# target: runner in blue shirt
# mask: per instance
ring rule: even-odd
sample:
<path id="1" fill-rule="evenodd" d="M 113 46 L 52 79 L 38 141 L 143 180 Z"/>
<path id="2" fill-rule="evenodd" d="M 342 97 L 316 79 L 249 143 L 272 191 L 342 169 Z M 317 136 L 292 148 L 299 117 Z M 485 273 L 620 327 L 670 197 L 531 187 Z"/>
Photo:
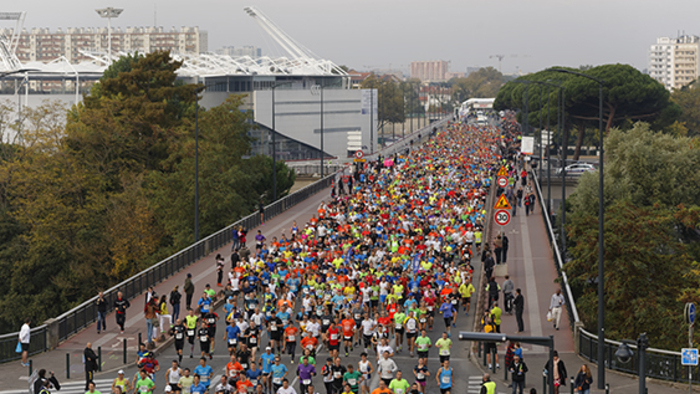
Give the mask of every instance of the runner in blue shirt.
<path id="1" fill-rule="evenodd" d="M 207 394 L 208 392 L 208 387 L 201 383 L 200 378 L 200 376 L 195 373 L 193 377 L 193 383 L 190 388 L 189 392 L 191 393 L 189 394 Z"/>
<path id="2" fill-rule="evenodd" d="M 206 364 L 206 357 L 201 357 L 200 360 L 200 364 L 195 368 L 193 372 L 195 375 L 199 375 L 199 380 L 201 384 L 205 386 L 208 391 L 210 385 L 210 381 L 213 376 L 213 370 L 210 366 Z"/>

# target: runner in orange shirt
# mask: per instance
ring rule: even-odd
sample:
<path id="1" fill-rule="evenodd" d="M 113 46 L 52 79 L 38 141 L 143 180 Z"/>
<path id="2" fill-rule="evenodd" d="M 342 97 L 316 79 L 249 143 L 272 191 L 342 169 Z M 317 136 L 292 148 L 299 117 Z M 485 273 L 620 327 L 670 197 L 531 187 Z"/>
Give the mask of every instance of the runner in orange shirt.
<path id="1" fill-rule="evenodd" d="M 299 331 L 297 327 L 290 323 L 284 330 L 284 338 L 285 336 L 287 354 L 291 355 L 291 363 L 294 363 L 295 356 L 295 352 L 297 341 L 297 336 Z"/>
<path id="2" fill-rule="evenodd" d="M 315 358 L 316 356 L 316 348 L 318 345 L 318 339 L 314 337 L 309 333 L 302 333 L 302 339 L 300 342 L 301 346 L 304 350 L 308 350 L 310 351 L 310 355 Z"/>
<path id="3" fill-rule="evenodd" d="M 348 349 L 349 347 L 351 352 L 353 349 L 353 340 L 355 332 L 356 323 L 352 318 L 350 314 L 346 314 L 344 319 L 341 322 L 341 326 L 345 351 L 345 355 L 347 358 L 349 354 Z"/>
<path id="4" fill-rule="evenodd" d="M 226 366 L 226 374 L 229 380 L 236 380 L 237 376 L 243 371 L 243 367 L 238 360 L 235 354 L 230 355 L 230 362 Z"/>

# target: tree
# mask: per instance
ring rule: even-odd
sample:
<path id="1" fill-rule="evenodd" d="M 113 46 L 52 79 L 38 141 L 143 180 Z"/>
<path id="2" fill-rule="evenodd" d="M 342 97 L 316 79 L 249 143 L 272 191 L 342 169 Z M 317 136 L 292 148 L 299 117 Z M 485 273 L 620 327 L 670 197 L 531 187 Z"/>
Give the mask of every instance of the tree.
<path id="1" fill-rule="evenodd" d="M 610 64 L 591 68 L 585 73 L 605 81 L 603 88 L 603 118 L 606 135 L 613 126 L 628 129 L 638 120 L 649 122 L 655 130 L 662 130 L 674 123 L 680 113 L 680 108 L 669 100 L 669 93 L 659 82 L 628 65 Z M 573 75 L 544 70 L 516 80 L 537 81 L 541 82 L 556 81 L 562 84 L 566 92 L 566 128 L 573 123 L 577 130 L 577 140 L 574 158 L 578 159 L 586 128 L 598 128 L 599 86 L 597 82 L 586 78 Z M 498 109 L 511 108 L 523 108 L 525 85 L 509 82 L 499 91 L 494 107 Z M 547 101 L 545 97 L 542 101 L 542 108 L 540 104 L 541 89 L 531 87 L 528 92 L 530 124 L 534 124 Z M 550 103 L 556 103 L 556 89 L 550 89 Z M 556 105 L 551 105 L 551 119 L 556 119 Z"/>
<path id="2" fill-rule="evenodd" d="M 680 311 L 686 301 L 700 302 L 700 266 L 695 262 L 700 260 L 700 193 L 693 185 L 700 183 L 700 176 L 686 169 L 700 166 L 700 146 L 697 140 L 653 131 L 649 124 L 638 122 L 628 131 L 612 128 L 605 141 L 606 155 L 604 199 L 605 207 L 605 285 L 606 331 L 612 338 L 630 338 L 643 331 L 649 333 L 656 347 L 676 349 L 685 343 L 685 337 L 679 329 L 682 324 Z M 574 193 L 567 201 L 568 218 L 567 233 L 571 260 L 565 266 L 583 322 L 588 328 L 597 325 L 598 187 L 598 174 L 591 173 L 583 175 Z"/>
<path id="3" fill-rule="evenodd" d="M 377 89 L 378 99 L 378 128 L 382 129 L 388 123 L 403 123 L 405 120 L 405 114 L 404 110 L 405 106 L 403 92 L 400 88 L 398 82 L 393 80 L 391 76 L 383 76 L 379 77 L 372 73 L 361 84 L 361 88 L 366 89 Z"/>
<path id="4" fill-rule="evenodd" d="M 674 90 L 671 94 L 671 100 L 681 108 L 681 114 L 678 120 L 683 126 L 687 128 L 688 135 L 692 136 L 696 136 L 700 135 L 700 84 L 696 81 L 679 89 Z"/>
<path id="5" fill-rule="evenodd" d="M 451 79 L 448 83 L 452 89 L 452 101 L 457 102 L 465 101 L 470 98 L 491 98 L 496 96 L 504 81 L 504 77 L 499 71 L 492 67 L 481 68 L 465 77 Z"/>

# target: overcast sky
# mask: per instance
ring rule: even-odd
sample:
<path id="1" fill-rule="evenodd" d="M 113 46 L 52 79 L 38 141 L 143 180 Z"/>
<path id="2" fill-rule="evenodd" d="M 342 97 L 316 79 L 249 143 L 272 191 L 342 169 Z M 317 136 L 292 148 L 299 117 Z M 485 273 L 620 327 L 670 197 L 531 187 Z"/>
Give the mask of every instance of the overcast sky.
<path id="1" fill-rule="evenodd" d="M 243 6 L 256 6 L 288 34 L 321 57 L 354 68 L 397 68 L 408 71 L 410 62 L 416 60 L 451 60 L 451 71 L 464 71 L 469 66 L 498 66 L 498 61 L 489 55 L 503 54 L 502 72 L 512 73 L 519 69 L 527 73 L 554 65 L 578 66 L 583 64 L 628 63 L 640 69 L 647 69 L 647 50 L 658 36 L 676 36 L 679 31 L 700 35 L 700 0 L 352 0 L 255 0 L 251 1 L 191 0 L 106 0 L 94 1 L 72 0 L 26 0 L 5 5 L 5 11 L 28 11 L 24 28 L 41 27 L 57 28 L 106 26 L 106 20 L 101 20 L 93 9 L 110 6 L 124 9 L 122 15 L 113 22 L 113 26 L 153 26 L 157 7 L 157 24 L 164 27 L 197 26 L 208 31 L 210 52 L 222 46 L 256 45 L 267 55 L 284 55 L 269 36 L 243 10 Z M 10 21 L 0 21 L 1 26 L 11 27 Z"/>

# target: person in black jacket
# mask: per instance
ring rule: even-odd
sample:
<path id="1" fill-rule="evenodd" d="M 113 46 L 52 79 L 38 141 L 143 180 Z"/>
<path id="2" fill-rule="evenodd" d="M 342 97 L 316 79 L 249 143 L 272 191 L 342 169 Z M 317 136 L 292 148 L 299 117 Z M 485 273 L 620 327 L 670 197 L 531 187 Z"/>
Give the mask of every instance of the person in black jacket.
<path id="1" fill-rule="evenodd" d="M 518 391 L 523 394 L 524 385 L 525 379 L 525 375 L 528 371 L 526 364 L 522 361 L 518 355 L 514 355 L 513 359 L 508 367 L 509 370 L 512 375 L 512 393 L 514 394 Z"/>
<path id="2" fill-rule="evenodd" d="M 521 289 L 517 287 L 516 291 L 516 295 L 513 302 L 516 318 L 518 329 L 517 333 L 522 333 L 524 330 L 523 314 L 524 308 L 524 299 L 521 293 Z"/>
<path id="3" fill-rule="evenodd" d="M 107 309 L 107 304 L 105 298 L 104 300 L 103 292 L 99 292 L 98 297 L 95 303 L 97 311 L 97 332 L 99 335 L 102 331 L 106 331 L 106 320 L 105 320 Z"/>
<path id="4" fill-rule="evenodd" d="M 506 234 L 504 233 L 503 232 L 502 239 L 502 250 L 501 255 L 502 253 L 501 259 L 504 264 L 507 262 L 507 257 L 509 246 L 509 240 Z"/>
<path id="5" fill-rule="evenodd" d="M 94 373 L 98 368 L 98 363 L 97 356 L 92 349 L 92 344 L 88 342 L 84 351 L 85 376 L 86 378 L 85 390 L 87 391 L 89 388 L 89 383 L 93 382 L 94 377 Z"/>
<path id="6" fill-rule="evenodd" d="M 576 389 L 578 394 L 590 394 L 590 387 L 593 382 L 592 374 L 590 369 L 587 364 L 583 364 L 578 373 L 576 377 L 574 385 Z"/>
<path id="7" fill-rule="evenodd" d="M 173 321 L 177 321 L 180 316 L 181 294 L 179 291 L 179 286 L 176 285 L 170 294 L 170 303 L 173 307 L 173 311 L 172 316 Z"/>
<path id="8" fill-rule="evenodd" d="M 122 292 L 117 292 L 117 298 L 114 302 L 113 306 L 114 306 L 117 325 L 120 327 L 122 335 L 123 334 L 125 321 L 126 321 L 125 314 L 126 309 L 130 307 L 129 301 L 124 298 Z"/>
<path id="9" fill-rule="evenodd" d="M 554 394 L 559 394 L 560 390 L 559 391 L 560 386 L 565 386 L 567 378 L 567 371 L 563 361 L 558 357 L 558 352 L 555 350 L 553 353 L 553 359 L 555 367 L 553 371 L 549 360 L 544 367 L 545 374 L 553 373 L 554 389 Z"/>

